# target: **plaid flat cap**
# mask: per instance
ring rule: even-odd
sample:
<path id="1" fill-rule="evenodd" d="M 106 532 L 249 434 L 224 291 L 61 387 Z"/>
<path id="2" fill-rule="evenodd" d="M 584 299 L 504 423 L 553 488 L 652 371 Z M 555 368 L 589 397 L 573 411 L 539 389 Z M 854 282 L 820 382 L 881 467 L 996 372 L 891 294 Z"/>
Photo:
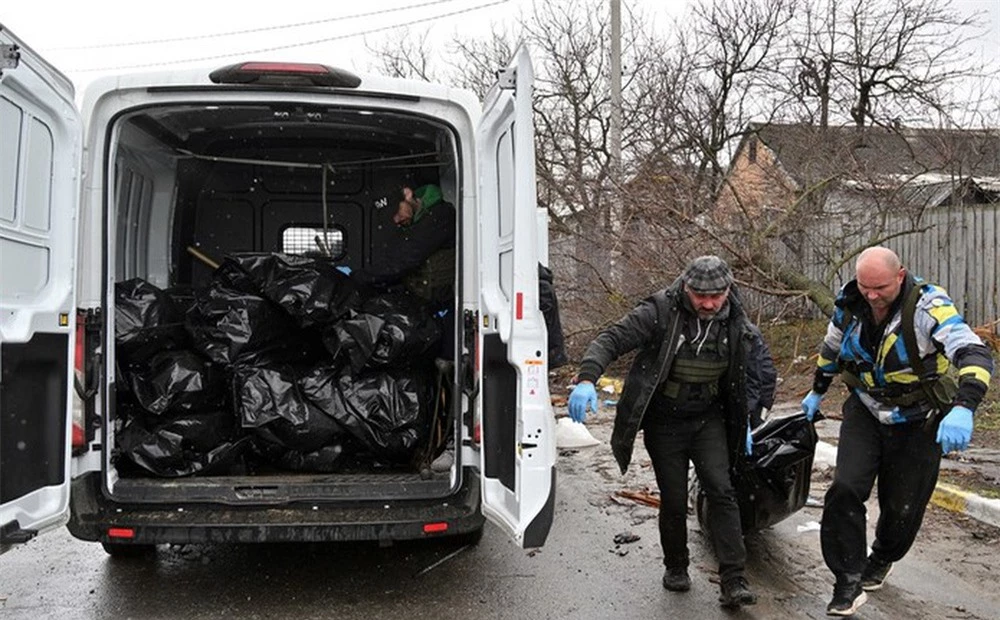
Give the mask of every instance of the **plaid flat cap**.
<path id="1" fill-rule="evenodd" d="M 706 255 L 693 259 L 686 267 L 681 277 L 684 283 L 695 292 L 703 294 L 715 294 L 724 292 L 734 281 L 733 275 L 727 263 L 722 259 L 713 255 Z"/>

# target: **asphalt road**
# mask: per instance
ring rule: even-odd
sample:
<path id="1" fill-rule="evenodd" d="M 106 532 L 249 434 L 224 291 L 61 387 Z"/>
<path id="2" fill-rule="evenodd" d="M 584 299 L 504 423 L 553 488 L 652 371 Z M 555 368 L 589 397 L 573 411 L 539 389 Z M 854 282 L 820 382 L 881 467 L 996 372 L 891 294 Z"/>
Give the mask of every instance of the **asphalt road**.
<path id="1" fill-rule="evenodd" d="M 808 507 L 773 528 L 749 538 L 749 576 L 761 603 L 734 613 L 718 607 L 713 561 L 701 534 L 691 534 L 693 591 L 685 594 L 668 593 L 660 587 L 661 559 L 653 508 L 612 498 L 616 490 L 652 488 L 652 473 L 641 449 L 628 475 L 619 476 L 606 444 L 560 455 L 556 522 L 545 547 L 539 550 L 520 550 L 491 526 L 478 547 L 463 548 L 445 544 L 410 544 L 381 549 L 374 545 L 339 544 L 163 546 L 151 557 L 131 561 L 111 560 L 98 545 L 77 541 L 62 529 L 0 556 L 0 618 L 14 620 L 93 618 L 335 618 L 339 620 L 517 618 L 579 619 L 630 618 L 824 618 L 832 581 L 822 562 L 815 527 L 822 511 Z M 1000 531 L 932 508 L 913 552 L 898 566 L 886 588 L 872 596 L 857 618 L 1000 618 L 1000 588 L 995 587 L 1000 568 Z M 594 435 L 605 440 L 610 431 L 610 414 L 601 414 L 589 424 Z M 614 536 L 625 531 L 639 535 L 637 543 L 615 545 Z M 826 476 L 816 472 L 813 494 L 821 497 Z"/>

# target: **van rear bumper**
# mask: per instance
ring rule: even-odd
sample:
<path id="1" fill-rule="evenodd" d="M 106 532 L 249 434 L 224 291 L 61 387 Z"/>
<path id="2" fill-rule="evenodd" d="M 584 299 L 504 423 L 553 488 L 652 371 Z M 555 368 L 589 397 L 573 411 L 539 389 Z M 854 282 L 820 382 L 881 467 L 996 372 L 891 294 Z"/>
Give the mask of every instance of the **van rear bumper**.
<path id="1" fill-rule="evenodd" d="M 73 480 L 68 528 L 74 537 L 87 541 L 129 544 L 245 543 L 274 542 L 396 541 L 444 537 L 476 533 L 484 526 L 484 518 L 481 510 L 479 477 L 473 470 L 465 469 L 463 484 L 453 496 L 428 500 L 329 503 L 309 502 L 280 505 L 234 506 L 210 503 L 136 504 L 110 501 L 101 491 L 99 472 L 92 472 Z M 132 530 L 130 538 L 110 537 L 107 532 L 112 529 Z M 431 532 L 424 531 L 427 524 L 435 524 Z"/>

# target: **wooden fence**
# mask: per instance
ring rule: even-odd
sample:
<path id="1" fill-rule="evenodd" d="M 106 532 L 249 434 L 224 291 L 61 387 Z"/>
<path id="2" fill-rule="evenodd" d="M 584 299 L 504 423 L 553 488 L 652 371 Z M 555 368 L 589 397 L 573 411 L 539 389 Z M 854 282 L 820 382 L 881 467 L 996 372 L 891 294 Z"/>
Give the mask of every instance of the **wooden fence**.
<path id="1" fill-rule="evenodd" d="M 892 215 L 881 222 L 871 221 L 877 218 L 855 213 L 852 217 L 832 218 L 810 227 L 808 237 L 822 241 L 811 244 L 806 254 L 805 272 L 811 277 L 823 281 L 828 268 L 823 256 L 835 255 L 845 247 L 854 247 L 871 237 L 877 226 L 883 227 L 883 234 L 889 235 L 917 229 L 923 231 L 902 234 L 883 243 L 896 252 L 910 272 L 945 288 L 954 300 L 968 323 L 973 326 L 983 325 L 1000 319 L 1000 204 L 958 206 L 925 209 L 918 219 L 905 214 Z M 831 287 L 837 289 L 854 277 L 854 260 L 840 267 Z M 994 325 L 994 331 L 1000 334 L 1000 325 Z M 767 306 L 765 299 L 754 300 Z"/>

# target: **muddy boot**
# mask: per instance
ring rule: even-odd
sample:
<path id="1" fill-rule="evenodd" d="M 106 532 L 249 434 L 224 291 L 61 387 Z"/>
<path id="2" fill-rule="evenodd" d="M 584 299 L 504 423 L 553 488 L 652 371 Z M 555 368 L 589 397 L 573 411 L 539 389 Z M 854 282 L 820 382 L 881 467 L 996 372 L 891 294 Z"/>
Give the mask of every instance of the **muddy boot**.
<path id="1" fill-rule="evenodd" d="M 746 605 L 752 605 L 756 603 L 757 599 L 756 595 L 752 593 L 745 578 L 743 577 L 734 577 L 721 583 L 721 594 L 719 600 L 723 607 L 735 608 Z"/>
<path id="2" fill-rule="evenodd" d="M 691 584 L 689 576 L 686 569 L 682 568 L 667 568 L 664 573 L 662 580 L 663 586 L 666 590 L 677 592 L 682 592 L 690 590 Z"/>

